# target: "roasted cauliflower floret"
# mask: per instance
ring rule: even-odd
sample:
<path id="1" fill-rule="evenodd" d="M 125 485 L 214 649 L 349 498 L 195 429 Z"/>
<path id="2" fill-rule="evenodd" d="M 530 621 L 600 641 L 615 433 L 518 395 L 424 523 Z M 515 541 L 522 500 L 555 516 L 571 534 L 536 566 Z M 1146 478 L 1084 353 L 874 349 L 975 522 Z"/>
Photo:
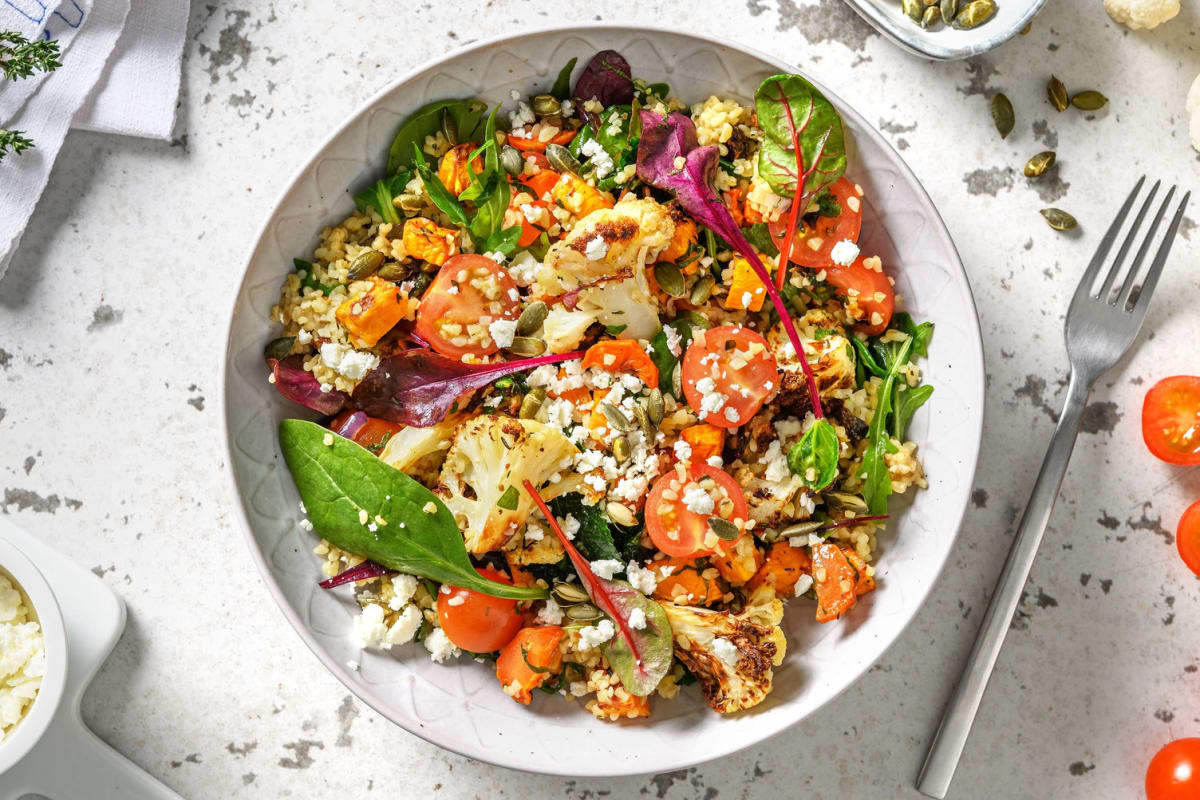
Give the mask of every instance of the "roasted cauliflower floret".
<path id="1" fill-rule="evenodd" d="M 855 362 L 851 343 L 841 334 L 831 334 L 819 339 L 801 338 L 807 360 L 814 373 L 822 400 L 829 398 L 843 399 L 855 390 Z M 789 407 L 802 403 L 797 396 L 796 403 L 787 402 L 787 398 L 799 395 L 806 399 L 808 395 L 807 385 L 801 366 L 795 357 L 794 348 L 781 328 L 775 328 L 767 335 L 780 372 L 780 399 Z"/>
<path id="2" fill-rule="evenodd" d="M 391 466 L 416 478 L 428 487 L 436 484 L 438 473 L 447 451 L 451 445 L 455 429 L 462 419 L 462 415 L 453 415 L 430 427 L 408 426 L 390 437 L 379 455 L 380 459 Z"/>
<path id="3" fill-rule="evenodd" d="M 588 327 L 595 322 L 610 326 L 624 326 L 615 338 L 651 339 L 661 327 L 657 307 L 648 285 L 643 267 L 638 265 L 630 277 L 602 283 L 579 292 L 572 311 L 558 304 L 552 308 L 543 326 L 543 337 L 550 351 L 557 353 L 570 351 L 578 345 Z"/>
<path id="4" fill-rule="evenodd" d="M 719 713 L 731 713 L 749 708 L 761 702 L 771 690 L 774 666 L 781 665 L 786 649 L 786 642 L 779 624 L 782 614 L 781 604 L 778 609 L 768 604 L 749 607 L 739 614 L 662 602 L 674 633 L 676 655 L 697 679 L 710 706 Z"/>
<path id="5" fill-rule="evenodd" d="M 532 500 L 522 485 L 526 479 L 540 489 L 559 472 L 569 472 L 577 449 L 558 429 L 539 422 L 494 415 L 481 415 L 461 424 L 455 431 L 452 445 L 446 456 L 435 490 L 453 514 L 462 531 L 469 552 L 477 554 L 499 549 L 524 524 L 533 506 Z M 542 494 L 548 499 L 558 495 L 557 483 Z"/>

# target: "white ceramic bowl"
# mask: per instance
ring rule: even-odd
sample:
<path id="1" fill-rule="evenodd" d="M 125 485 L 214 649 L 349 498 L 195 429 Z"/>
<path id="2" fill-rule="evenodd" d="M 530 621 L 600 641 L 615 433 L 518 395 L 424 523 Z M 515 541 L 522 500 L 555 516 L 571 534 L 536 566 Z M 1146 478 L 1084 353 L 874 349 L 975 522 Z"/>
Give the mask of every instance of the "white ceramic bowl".
<path id="1" fill-rule="evenodd" d="M 48 583 L 32 562 L 13 545 L 0 537 L 0 574 L 4 574 L 24 592 L 42 629 L 46 656 L 46 668 L 41 687 L 32 705 L 7 739 L 0 743 L 0 776 L 23 758 L 46 731 L 63 696 L 67 669 L 67 644 L 63 620 L 58 603 Z"/>
<path id="2" fill-rule="evenodd" d="M 879 32 L 910 53 L 934 60 L 959 60 L 981 54 L 997 47 L 1020 32 L 1044 5 L 1047 0 L 998 0 L 997 9 L 991 19 L 973 29 L 961 30 L 940 24 L 927 30 L 914 22 L 902 11 L 900 0 L 845 0 L 852 8 Z M 959 0 L 960 6 L 964 6 L 970 0 Z"/>
<path id="3" fill-rule="evenodd" d="M 769 699 L 750 712 L 723 718 L 710 711 L 693 685 L 675 702 L 655 701 L 650 720 L 612 724 L 597 721 L 577 704 L 542 695 L 527 709 L 501 692 L 490 664 L 433 664 L 421 646 L 398 648 L 396 654 L 360 653 L 347 636 L 356 608 L 348 591 L 321 591 L 313 535 L 298 528 L 298 496 L 278 449 L 276 422 L 304 411 L 280 398 L 268 382 L 262 347 L 278 333 L 267 317 L 294 257 L 309 255 L 321 227 L 341 219 L 352 207 L 351 194 L 382 174 L 390 141 L 399 122 L 423 103 L 445 97 L 481 96 L 494 102 L 508 100 L 510 90 L 549 86 L 562 64 L 577 55 L 581 66 L 599 49 L 622 51 L 640 78 L 668 82 L 677 96 L 698 101 L 713 93 L 749 99 L 763 77 L 793 68 L 768 56 L 729 43 L 671 31 L 598 25 L 529 33 L 462 49 L 403 77 L 367 102 L 303 165 L 269 214 L 251 253 L 232 311 L 226 356 L 223 397 L 228 453 L 239 514 L 255 561 L 289 621 L 322 662 L 361 699 L 414 734 L 458 753 L 504 766 L 546 773 L 585 776 L 613 776 L 674 770 L 728 754 L 793 725 L 839 693 L 867 669 L 899 635 L 933 587 L 954 541 L 971 489 L 981 434 L 984 376 L 980 331 L 968 282 L 950 236 L 915 176 L 868 122 L 823 88 L 840 110 L 851 138 L 849 174 L 866 189 L 863 247 L 880 254 L 914 315 L 938 325 L 925 371 L 936 392 L 912 425 L 931 483 L 895 520 L 881 540 L 878 587 L 846 621 L 817 626 L 810 603 L 796 602 L 784 619 L 790 647 Z M 358 672 L 346 667 L 351 659 L 362 663 Z"/>

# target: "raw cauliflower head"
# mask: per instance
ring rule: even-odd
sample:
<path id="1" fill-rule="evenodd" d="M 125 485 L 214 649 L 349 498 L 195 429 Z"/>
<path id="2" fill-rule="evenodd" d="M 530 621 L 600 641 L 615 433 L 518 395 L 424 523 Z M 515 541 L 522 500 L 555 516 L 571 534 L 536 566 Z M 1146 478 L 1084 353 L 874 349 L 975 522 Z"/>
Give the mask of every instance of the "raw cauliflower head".
<path id="1" fill-rule="evenodd" d="M 553 480 L 556 474 L 569 471 L 577 451 L 573 444 L 558 430 L 543 423 L 494 415 L 481 415 L 461 424 L 457 429 L 441 470 L 435 491 L 450 509 L 463 533 L 468 552 L 479 554 L 498 549 L 523 526 L 533 506 L 533 501 L 522 486 L 527 479 L 539 489 L 548 482 L 565 483 Z M 504 504 L 514 508 L 502 508 L 499 503 L 511 486 L 516 498 Z M 542 497 L 558 496 L 557 486 L 552 486 Z"/>
<path id="2" fill-rule="evenodd" d="M 761 702 L 772 689 L 773 667 L 781 665 L 786 649 L 786 642 L 779 624 L 782 617 L 782 606 L 775 600 L 749 608 L 738 614 L 663 602 L 675 640 L 675 654 L 697 679 L 710 706 L 719 713 L 731 713 L 749 708 Z"/>
<path id="3" fill-rule="evenodd" d="M 1125 25 L 1132 30 L 1153 28 L 1175 17 L 1180 11 L 1180 0 L 1104 0 L 1104 8 L 1113 20 Z"/>

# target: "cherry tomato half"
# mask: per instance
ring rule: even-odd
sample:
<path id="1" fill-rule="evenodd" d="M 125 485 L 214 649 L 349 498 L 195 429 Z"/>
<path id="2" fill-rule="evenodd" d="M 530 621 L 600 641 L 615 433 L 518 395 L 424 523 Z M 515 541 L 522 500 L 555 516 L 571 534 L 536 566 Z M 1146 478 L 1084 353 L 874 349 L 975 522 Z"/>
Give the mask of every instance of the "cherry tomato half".
<path id="1" fill-rule="evenodd" d="M 686 399 L 702 421 L 721 428 L 737 427 L 749 421 L 779 385 L 779 375 L 775 359 L 765 339 L 757 333 L 742 326 L 724 325 L 704 331 L 702 340 L 694 337 L 682 361 L 682 383 Z"/>
<path id="2" fill-rule="evenodd" d="M 500 650 L 514 638 L 524 623 L 524 616 L 516 610 L 517 600 L 494 597 L 471 590 L 445 585 L 438 591 L 437 604 L 437 614 L 442 628 L 450 640 L 458 647 L 469 652 L 484 653 Z M 492 569 L 484 568 L 477 571 L 484 577 L 506 584 L 513 583 L 505 574 Z"/>
<path id="3" fill-rule="evenodd" d="M 865 265 L 865 258 L 860 255 L 849 267 L 835 266 L 825 267 L 826 281 L 837 289 L 839 294 L 856 302 L 863 313 L 856 327 L 870 336 L 881 334 L 887 327 L 894 312 L 895 300 L 894 288 L 884 272 L 874 270 Z M 858 293 L 852 295 L 851 290 Z"/>
<path id="4" fill-rule="evenodd" d="M 1142 410 L 1142 431 L 1144 440 L 1151 453 L 1160 459 L 1174 464 L 1187 465 L 1200 464 L 1200 376 L 1173 376 L 1161 380 L 1147 391 Z"/>
<path id="5" fill-rule="evenodd" d="M 1179 554 L 1185 563 L 1196 575 L 1200 576 L 1200 501 L 1197 501 L 1186 509 L 1179 522 L 1176 533 L 1176 542 Z"/>
<path id="6" fill-rule="evenodd" d="M 705 543 L 709 533 L 708 519 L 714 515 L 727 520 L 747 519 L 747 508 L 744 496 L 736 481 L 727 472 L 705 464 L 692 464 L 687 474 L 687 482 L 681 481 L 676 471 L 667 472 L 657 480 L 648 495 L 645 510 L 646 530 L 657 548 L 670 556 L 685 558 L 712 554 L 716 547 Z M 699 513 L 690 509 L 688 505 L 698 506 L 695 494 L 699 491 L 706 491 L 712 500 L 712 510 L 706 513 Z"/>
<path id="7" fill-rule="evenodd" d="M 789 261 L 802 266 L 817 268 L 834 266 L 831 253 L 835 243 L 847 239 L 856 243 L 861 230 L 862 212 L 861 193 L 852 182 L 843 177 L 838 179 L 829 189 L 842 209 L 837 217 L 818 217 L 811 228 L 799 222 L 800 227 L 794 236 Z M 783 247 L 789 216 L 785 213 L 776 221 L 769 223 L 769 231 L 778 249 Z"/>
<path id="8" fill-rule="evenodd" d="M 488 331 L 488 323 L 499 319 L 514 320 L 519 315 L 520 307 L 516 285 L 511 276 L 491 258 L 475 254 L 459 254 L 447 260 L 421 300 L 417 312 L 415 331 L 440 354 L 457 359 L 465 355 L 483 356 L 497 352 L 499 348 Z"/>
<path id="9" fill-rule="evenodd" d="M 1158 751 L 1152 759 L 1148 767 L 1145 780 L 1145 788 L 1147 800 L 1194 800 L 1200 796 L 1200 738 L 1184 738 L 1170 742 Z"/>

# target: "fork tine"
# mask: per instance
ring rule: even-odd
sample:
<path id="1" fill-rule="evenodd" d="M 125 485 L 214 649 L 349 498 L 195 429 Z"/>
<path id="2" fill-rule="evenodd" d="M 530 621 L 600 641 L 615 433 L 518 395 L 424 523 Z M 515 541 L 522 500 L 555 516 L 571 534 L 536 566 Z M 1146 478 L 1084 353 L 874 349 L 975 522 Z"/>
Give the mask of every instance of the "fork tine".
<path id="1" fill-rule="evenodd" d="M 1177 190 L 1177 186 L 1172 186 L 1151 224 L 1150 229 L 1146 234 L 1131 266 L 1118 292 L 1118 296 L 1110 299 L 1107 293 L 1101 295 L 1101 300 L 1107 302 L 1111 305 L 1123 308 L 1135 284 L 1139 272 L 1146 256 L 1155 237 L 1159 226 L 1165 216 L 1173 198 Z"/>
<path id="2" fill-rule="evenodd" d="M 1190 197 L 1190 190 L 1184 196 L 1172 221 L 1170 226 L 1142 285 L 1138 298 L 1131 310 L 1144 317 L 1147 308 L 1171 249 Z M 1128 301 L 1126 297 L 1122 302 L 1122 306 Z"/>
<path id="3" fill-rule="evenodd" d="M 1100 269 L 1116 236 L 1147 176 L 1143 175 L 1138 180 L 1099 244 L 1093 257 L 1081 279 L 1076 292 L 1078 297 L 1088 296 L 1092 294 L 1091 290 Z"/>
<path id="4" fill-rule="evenodd" d="M 1099 291 L 1095 296 L 1103 302 L 1108 302 L 1112 290 L 1127 255 L 1140 231 L 1141 226 L 1161 184 L 1161 180 L 1155 182 L 1138 212 L 1117 254 Z"/>

